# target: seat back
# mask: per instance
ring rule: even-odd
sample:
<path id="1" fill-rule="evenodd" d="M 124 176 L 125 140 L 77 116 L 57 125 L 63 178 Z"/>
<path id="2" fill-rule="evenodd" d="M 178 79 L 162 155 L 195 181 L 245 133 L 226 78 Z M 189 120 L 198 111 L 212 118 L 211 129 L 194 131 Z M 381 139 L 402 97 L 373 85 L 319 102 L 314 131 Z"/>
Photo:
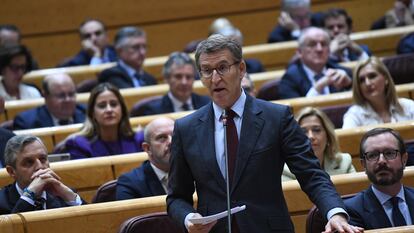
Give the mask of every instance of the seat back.
<path id="1" fill-rule="evenodd" d="M 130 113 L 130 117 L 132 117 L 143 116 L 146 108 L 148 104 L 154 101 L 158 100 L 162 98 L 162 96 L 158 95 L 157 96 L 153 96 L 145 98 L 135 103 L 133 107 L 131 108 Z"/>
<path id="2" fill-rule="evenodd" d="M 98 85 L 98 80 L 95 78 L 91 79 L 89 79 L 82 81 L 78 84 L 77 83 L 76 89 L 77 93 L 86 93 L 91 92 L 94 87 Z"/>
<path id="3" fill-rule="evenodd" d="M 278 92 L 278 85 L 280 81 L 281 80 L 270 80 L 263 84 L 260 88 L 257 95 L 257 98 L 265 100 L 277 100 L 279 99 Z"/>
<path id="4" fill-rule="evenodd" d="M 410 83 L 414 82 L 414 53 L 410 53 L 408 54 L 404 54 L 387 57 L 386 56 L 383 60 L 384 65 L 385 64 L 389 71 L 393 79 L 395 84 L 399 84 Z"/>
<path id="5" fill-rule="evenodd" d="M 153 213 L 134 217 L 127 220 L 120 226 L 119 233 L 184 233 L 184 231 L 172 221 L 169 217 L 166 212 L 159 212 L 157 213 Z"/>
<path id="6" fill-rule="evenodd" d="M 116 199 L 116 190 L 117 180 L 111 180 L 100 186 L 96 192 L 95 196 L 92 199 L 92 203 L 99 203 L 104 202 L 115 201 Z"/>
<path id="7" fill-rule="evenodd" d="M 313 206 L 310 210 L 307 216 L 306 223 L 306 233 L 320 233 L 324 231 L 325 231 L 325 226 L 327 222 L 326 218 L 320 213 L 319 209 L 315 206 Z M 354 196 L 357 194 L 346 194 L 348 195 L 343 195 L 342 198 L 343 200 Z"/>
<path id="8" fill-rule="evenodd" d="M 342 128 L 343 122 L 343 117 L 351 105 L 352 104 L 345 104 L 343 105 L 337 105 L 333 106 L 321 107 L 320 110 L 324 112 L 329 118 L 332 122 L 335 128 L 337 129 Z"/>

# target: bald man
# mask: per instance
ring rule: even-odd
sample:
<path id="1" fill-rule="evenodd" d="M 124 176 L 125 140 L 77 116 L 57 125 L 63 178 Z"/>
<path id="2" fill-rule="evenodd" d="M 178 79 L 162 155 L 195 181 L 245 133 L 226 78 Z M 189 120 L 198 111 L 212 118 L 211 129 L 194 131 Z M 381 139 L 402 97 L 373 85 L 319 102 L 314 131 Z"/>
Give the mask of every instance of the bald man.
<path id="1" fill-rule="evenodd" d="M 75 85 L 69 75 L 62 73 L 58 74 L 47 75 L 43 81 L 43 93 L 45 100 L 45 105 L 23 112 L 16 116 L 14 120 L 14 129 L 25 129 L 47 127 L 72 124 L 77 123 L 83 123 L 85 119 L 85 106 L 76 104 L 76 92 Z"/>
<path id="2" fill-rule="evenodd" d="M 170 149 L 171 141 L 174 125 L 174 121 L 169 118 L 161 117 L 154 120 L 148 124 L 144 131 L 144 142 L 142 143 L 142 147 L 147 154 L 149 160 L 144 162 L 141 166 L 136 168 L 129 172 L 119 177 L 117 184 L 116 199 L 121 200 L 160 195 L 165 195 L 167 191 L 167 186 L 168 174 L 170 167 L 169 158 L 170 160 Z"/>

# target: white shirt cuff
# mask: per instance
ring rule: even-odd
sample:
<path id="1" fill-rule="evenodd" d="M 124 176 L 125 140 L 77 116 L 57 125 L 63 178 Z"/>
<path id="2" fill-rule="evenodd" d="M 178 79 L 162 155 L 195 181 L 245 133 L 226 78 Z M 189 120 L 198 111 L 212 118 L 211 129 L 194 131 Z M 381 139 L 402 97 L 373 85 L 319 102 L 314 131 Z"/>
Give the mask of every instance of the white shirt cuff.
<path id="1" fill-rule="evenodd" d="M 76 197 L 74 201 L 70 201 L 65 203 L 68 204 L 70 206 L 78 206 L 82 205 L 82 201 L 79 195 L 77 194 L 76 193 Z"/>
<path id="2" fill-rule="evenodd" d="M 96 56 L 92 57 L 90 61 L 90 65 L 96 65 L 103 64 L 104 62 L 102 58 L 100 57 L 94 57 Z"/>
<path id="3" fill-rule="evenodd" d="M 337 207 L 335 208 L 334 208 L 329 211 L 328 210 L 327 217 L 328 220 L 333 216 L 337 214 L 344 214 L 346 217 L 349 222 L 349 220 L 350 218 L 346 211 L 342 208 Z"/>
<path id="4" fill-rule="evenodd" d="M 193 217 L 195 214 L 196 213 L 191 213 L 187 214 L 187 215 L 184 220 L 184 224 L 188 232 L 188 226 L 190 223 L 188 219 Z"/>
<path id="5" fill-rule="evenodd" d="M 22 196 L 24 195 L 20 196 L 20 198 L 24 200 L 30 204 L 34 206 L 35 206 L 34 200 L 33 200 L 30 198 L 26 196 Z"/>
<path id="6" fill-rule="evenodd" d="M 308 92 L 307 91 L 306 97 L 310 97 L 324 95 L 320 93 L 313 87 L 311 87 Z"/>

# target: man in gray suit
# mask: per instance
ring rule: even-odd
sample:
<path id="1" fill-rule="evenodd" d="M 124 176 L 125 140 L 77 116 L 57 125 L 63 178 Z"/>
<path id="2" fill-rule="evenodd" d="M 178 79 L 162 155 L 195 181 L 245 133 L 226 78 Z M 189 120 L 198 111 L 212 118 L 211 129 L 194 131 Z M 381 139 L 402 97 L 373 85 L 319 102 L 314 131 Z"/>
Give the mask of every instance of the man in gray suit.
<path id="1" fill-rule="evenodd" d="M 224 219 L 204 225 L 191 223 L 188 219 L 217 213 L 226 209 L 226 186 L 223 137 L 224 131 L 222 120 L 224 109 L 227 113 L 227 143 L 231 207 L 246 205 L 246 209 L 234 215 L 232 222 L 232 232 L 295 232 L 283 194 L 281 183 L 281 175 L 285 161 L 296 176 L 303 190 L 329 220 L 326 228 L 326 232 L 361 232 L 362 228 L 354 227 L 347 224 L 347 214 L 341 199 L 336 192 L 327 174 L 321 169 L 317 159 L 313 154 L 310 143 L 294 119 L 288 107 L 256 99 L 242 92 L 241 81 L 247 68 L 243 60 L 241 47 L 239 43 L 233 39 L 219 35 L 212 35 L 198 46 L 196 53 L 196 63 L 204 86 L 208 89 L 213 101 L 192 114 L 176 121 L 171 150 L 171 162 L 167 203 L 168 214 L 179 224 L 190 232 L 225 232 L 227 225 Z M 193 207 L 193 191 L 197 191 L 198 201 L 196 211 Z"/>

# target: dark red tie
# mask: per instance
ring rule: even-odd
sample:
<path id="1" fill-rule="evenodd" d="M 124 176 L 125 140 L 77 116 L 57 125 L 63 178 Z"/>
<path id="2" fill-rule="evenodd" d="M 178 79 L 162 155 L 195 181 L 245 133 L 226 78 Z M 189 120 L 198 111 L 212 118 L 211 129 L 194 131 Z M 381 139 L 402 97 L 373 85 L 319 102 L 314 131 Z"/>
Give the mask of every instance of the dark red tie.
<path id="1" fill-rule="evenodd" d="M 238 139 L 237 129 L 234 122 L 234 118 L 236 114 L 233 110 L 229 109 L 231 110 L 227 110 L 227 126 L 226 130 L 227 136 L 227 143 L 228 161 L 228 165 L 229 179 L 230 183 L 231 183 L 233 176 L 236 162 L 236 158 L 237 154 L 239 140 Z"/>

